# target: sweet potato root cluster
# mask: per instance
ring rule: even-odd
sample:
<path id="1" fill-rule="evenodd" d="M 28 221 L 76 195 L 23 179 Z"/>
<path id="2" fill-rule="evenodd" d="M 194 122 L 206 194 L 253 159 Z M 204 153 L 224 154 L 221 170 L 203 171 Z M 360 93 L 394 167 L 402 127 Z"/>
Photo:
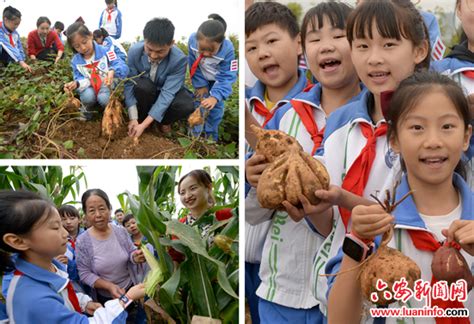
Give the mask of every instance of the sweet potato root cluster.
<path id="1" fill-rule="evenodd" d="M 455 282 L 460 279 L 466 280 L 468 287 L 468 291 L 470 291 L 473 284 L 473 277 L 469 267 L 465 259 L 462 255 L 459 250 L 448 243 L 446 243 L 434 253 L 431 267 L 433 275 L 438 281 L 445 280 L 450 284 Z"/>
<path id="2" fill-rule="evenodd" d="M 301 146 L 296 139 L 280 131 L 274 130 L 264 130 L 252 125 L 252 129 L 255 133 L 258 139 L 256 147 L 256 153 L 265 156 L 266 160 L 272 163 L 265 170 L 261 176 L 257 188 L 257 197 L 262 207 L 272 209 L 284 209 L 282 202 L 286 200 L 293 205 L 301 207 L 299 196 L 304 195 L 314 206 L 321 201 L 315 196 L 314 192 L 319 189 L 329 189 L 329 175 L 323 164 L 308 154 L 304 152 Z"/>
<path id="3" fill-rule="evenodd" d="M 108 137 L 112 136 L 115 131 L 122 125 L 123 121 L 122 113 L 123 109 L 122 105 L 118 99 L 112 96 L 104 111 L 103 115 L 102 124 L 102 134 L 108 136 Z"/>

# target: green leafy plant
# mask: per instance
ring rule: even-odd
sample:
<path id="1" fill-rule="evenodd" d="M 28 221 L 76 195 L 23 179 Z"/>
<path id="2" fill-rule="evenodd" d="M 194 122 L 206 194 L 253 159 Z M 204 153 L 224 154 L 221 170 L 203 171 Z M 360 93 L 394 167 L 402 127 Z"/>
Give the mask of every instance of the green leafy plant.
<path id="1" fill-rule="evenodd" d="M 76 199 L 79 195 L 82 181 L 87 188 L 87 181 L 84 173 L 80 167 L 76 166 L 70 166 L 69 173 L 64 174 L 61 166 L 2 166 L 0 169 L 0 189 L 14 190 L 18 190 L 22 189 L 37 192 L 53 201 L 56 206 L 60 206 L 63 204 L 76 203 Z M 73 200 L 65 200 L 71 195 Z"/>

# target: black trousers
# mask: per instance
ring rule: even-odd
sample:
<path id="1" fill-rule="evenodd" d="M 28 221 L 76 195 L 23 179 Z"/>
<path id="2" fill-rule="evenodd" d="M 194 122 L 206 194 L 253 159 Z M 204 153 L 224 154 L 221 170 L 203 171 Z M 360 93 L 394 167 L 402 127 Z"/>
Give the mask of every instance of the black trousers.
<path id="1" fill-rule="evenodd" d="M 148 115 L 151 108 L 158 98 L 160 93 L 155 84 L 147 77 L 141 77 L 135 80 L 137 82 L 134 88 L 134 95 L 137 100 L 138 116 L 138 121 L 141 123 Z M 176 94 L 174 99 L 166 111 L 161 124 L 168 125 L 176 121 L 186 119 L 194 110 L 193 100 L 191 92 L 183 86 Z"/>
<path id="2" fill-rule="evenodd" d="M 57 55 L 57 50 L 56 50 L 53 48 L 46 48 L 37 54 L 36 57 L 38 60 L 49 61 L 54 61 Z"/>

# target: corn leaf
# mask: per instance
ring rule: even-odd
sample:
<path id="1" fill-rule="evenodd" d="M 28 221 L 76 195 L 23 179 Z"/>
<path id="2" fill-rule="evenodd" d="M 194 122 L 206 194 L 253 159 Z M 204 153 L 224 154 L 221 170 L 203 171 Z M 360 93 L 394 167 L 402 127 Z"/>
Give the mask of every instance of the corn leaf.
<path id="1" fill-rule="evenodd" d="M 238 299 L 238 297 L 235 293 L 231 286 L 227 277 L 225 266 L 222 262 L 210 257 L 206 249 L 206 247 L 199 234 L 194 229 L 194 228 L 187 225 L 174 220 L 167 223 L 167 234 L 176 236 L 180 239 L 181 243 L 187 247 L 193 252 L 198 254 L 210 261 L 217 266 L 217 276 L 218 282 L 224 291 L 234 298 Z"/>

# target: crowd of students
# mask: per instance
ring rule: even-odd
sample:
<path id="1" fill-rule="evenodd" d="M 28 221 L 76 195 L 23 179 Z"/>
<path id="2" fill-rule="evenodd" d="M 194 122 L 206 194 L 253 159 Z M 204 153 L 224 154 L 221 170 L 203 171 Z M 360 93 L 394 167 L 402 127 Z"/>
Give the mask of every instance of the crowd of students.
<path id="1" fill-rule="evenodd" d="M 64 85 L 64 91 L 77 91 L 82 105 L 80 109 L 82 119 L 88 121 L 104 110 L 109 101 L 111 92 L 120 81 L 129 78 L 134 80 L 126 81 L 124 95 L 129 118 L 128 132 L 131 137 L 138 137 L 153 124 L 157 124 L 160 131 L 166 134 L 171 133 L 171 125 L 178 120 L 184 120 L 198 108 L 206 117 L 204 125 L 197 125 L 189 131 L 195 136 L 201 136 L 218 141 L 218 129 L 224 114 L 224 102 L 232 93 L 232 85 L 236 82 L 238 66 L 232 42 L 225 38 L 226 24 L 223 18 L 216 14 L 211 14 L 208 20 L 202 23 L 188 41 L 188 57 L 177 47 L 174 40 L 174 24 L 166 18 L 156 18 L 149 21 L 145 26 L 143 33 L 144 40 L 133 44 L 127 52 L 119 42 L 122 31 L 122 15 L 115 0 L 105 0 L 106 8 L 100 16 L 99 29 L 93 31 L 89 30 L 81 17 L 67 28 L 64 33 L 74 54 L 71 61 L 74 80 Z M 39 17 L 37 23 L 37 28 L 29 33 L 27 45 L 28 62 L 39 60 L 51 60 L 57 63 L 64 55 L 64 46 L 60 37 L 65 25 L 58 21 L 51 29 L 51 21 L 46 17 Z M 21 22 L 21 12 L 9 5 L 3 12 L 3 20 L 0 26 L 0 64 L 18 63 L 27 71 L 33 71 L 27 62 L 19 34 L 16 30 Z M 194 94 L 184 85 L 189 64 L 190 82 L 196 90 Z"/>
<path id="2" fill-rule="evenodd" d="M 81 201 L 86 226 L 82 226 L 81 218 L 77 209 L 69 204 L 57 208 L 47 199 L 38 194 L 25 191 L 0 191 L 0 221 L 2 225 L 0 232 L 0 274 L 3 274 L 2 293 L 7 305 L 0 303 L 0 322 L 15 323 L 146 323 L 146 316 L 141 301 L 145 296 L 145 289 L 142 283 L 149 268 L 140 247 L 144 246 L 156 256 L 154 248 L 140 232 L 134 214 L 125 214 L 122 209 L 115 210 L 115 219 L 111 220 L 112 208 L 108 195 L 102 189 L 90 189 L 83 193 Z M 183 205 L 189 212 L 180 222 L 191 225 L 216 204 L 213 194 L 213 180 L 206 171 L 198 169 L 182 176 L 178 184 L 178 194 Z M 216 220 L 225 220 L 233 216 L 228 207 L 216 212 Z M 173 260 L 180 262 L 185 259 L 180 252 L 170 249 L 169 254 Z M 203 237 L 208 235 L 200 223 L 199 230 Z"/>
<path id="3" fill-rule="evenodd" d="M 436 19 L 432 14 L 420 12 L 410 0 L 372 0 L 358 2 L 355 9 L 341 2 L 320 2 L 306 12 L 300 28 L 293 13 L 285 5 L 275 2 L 257 2 L 248 6 L 245 15 L 245 57 L 250 71 L 256 78 L 256 83 L 246 87 L 246 138 L 248 142 L 246 161 L 245 292 L 253 323 L 353 323 L 374 321 L 367 309 L 375 306 L 362 300 L 358 277 L 360 265 L 369 256 L 366 252 L 380 244 L 380 236 L 394 226 L 395 234 L 388 244 L 410 257 L 420 266 L 422 279 L 432 283 L 431 262 L 435 250 L 446 240 L 458 243 L 470 269 L 474 272 L 474 226 L 472 186 L 468 183 L 471 171 L 465 164 L 471 160 L 472 113 L 469 107 L 473 69 L 474 13 L 468 0 L 457 0 L 455 9 L 466 37 L 443 60 L 444 48 Z M 264 156 L 252 153 L 255 137 L 249 128 L 250 124 L 282 131 L 295 137 L 306 152 L 323 162 L 330 176 L 331 184 L 328 190 L 318 190 L 315 194 L 322 201 L 314 206 L 301 195 L 299 207 L 284 201 L 285 210 L 269 210 L 261 207 L 255 194 L 259 179 L 268 164 Z M 401 181 L 395 194 L 398 199 L 411 190 L 412 194 L 390 215 L 370 195 L 376 195 L 383 200 L 386 189 L 392 190 L 396 181 Z M 461 324 L 474 320 L 474 294 L 470 291 L 464 303 L 446 303 L 434 297 L 433 304 L 444 308 L 465 308 L 471 311 L 469 318 L 457 318 Z M 412 298 L 407 303 L 395 302 L 389 308 L 423 308 L 424 303 Z M 409 319 L 416 323 L 441 323 L 443 319 L 432 317 Z M 298 68 L 301 54 L 305 57 L 310 74 Z M 404 319 L 393 317 L 376 320 L 395 324 Z"/>

